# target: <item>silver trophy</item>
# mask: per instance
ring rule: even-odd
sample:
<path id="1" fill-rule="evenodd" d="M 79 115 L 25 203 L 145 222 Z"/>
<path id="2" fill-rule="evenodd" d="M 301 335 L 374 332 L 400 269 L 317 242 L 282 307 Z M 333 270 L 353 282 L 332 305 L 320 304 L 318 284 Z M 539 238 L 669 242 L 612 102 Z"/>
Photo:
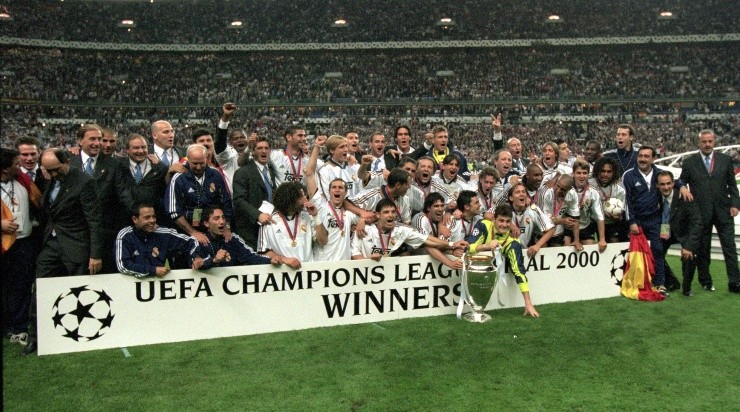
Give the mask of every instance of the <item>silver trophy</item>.
<path id="1" fill-rule="evenodd" d="M 486 314 L 484 310 L 490 300 L 499 277 L 496 265 L 496 261 L 493 256 L 481 255 L 469 255 L 465 254 L 463 258 L 464 264 L 462 279 L 463 292 L 465 295 L 465 302 L 471 307 L 472 311 L 463 316 L 464 319 L 471 322 L 482 323 L 491 320 L 490 315 Z"/>

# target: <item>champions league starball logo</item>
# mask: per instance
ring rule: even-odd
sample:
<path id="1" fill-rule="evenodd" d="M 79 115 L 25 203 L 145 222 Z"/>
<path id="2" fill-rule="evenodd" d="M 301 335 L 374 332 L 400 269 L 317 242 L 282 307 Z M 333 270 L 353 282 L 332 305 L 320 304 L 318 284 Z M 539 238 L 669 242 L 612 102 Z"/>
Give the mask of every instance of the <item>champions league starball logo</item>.
<path id="1" fill-rule="evenodd" d="M 612 257 L 610 275 L 615 280 L 615 284 L 621 287 L 624 270 L 626 266 L 627 262 L 627 257 L 629 253 L 629 248 L 620 251 Z"/>
<path id="2" fill-rule="evenodd" d="M 94 340 L 105 334 L 109 329 L 115 316 L 112 314 L 111 297 L 103 290 L 92 290 L 86 285 L 74 288 L 70 288 L 69 292 L 60 294 L 53 306 L 54 313 L 53 320 L 55 329 L 63 331 L 63 336 L 79 342 L 85 342 Z"/>

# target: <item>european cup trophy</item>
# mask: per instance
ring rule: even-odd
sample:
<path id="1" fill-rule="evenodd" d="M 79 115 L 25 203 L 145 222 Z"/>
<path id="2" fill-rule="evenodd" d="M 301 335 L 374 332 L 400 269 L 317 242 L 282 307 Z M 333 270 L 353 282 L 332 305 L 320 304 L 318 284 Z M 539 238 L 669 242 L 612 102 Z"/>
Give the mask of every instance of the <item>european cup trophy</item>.
<path id="1" fill-rule="evenodd" d="M 471 322 L 481 323 L 486 322 L 491 320 L 491 316 L 483 312 L 488 303 L 498 280 L 498 273 L 496 265 L 496 261 L 493 256 L 481 255 L 466 255 L 463 256 L 464 264 L 461 283 L 466 303 L 471 307 L 471 311 L 463 316 L 464 319 Z"/>

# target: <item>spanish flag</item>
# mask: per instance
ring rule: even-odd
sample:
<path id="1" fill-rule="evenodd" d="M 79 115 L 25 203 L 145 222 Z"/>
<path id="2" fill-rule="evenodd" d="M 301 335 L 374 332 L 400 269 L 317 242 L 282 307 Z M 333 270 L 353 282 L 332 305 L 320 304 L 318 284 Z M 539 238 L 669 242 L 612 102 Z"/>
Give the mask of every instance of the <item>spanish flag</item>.
<path id="1" fill-rule="evenodd" d="M 661 301 L 666 298 L 658 292 L 653 290 L 651 280 L 655 273 L 655 267 L 654 258 L 644 233 L 641 231 L 637 234 L 630 234 L 630 246 L 628 255 L 621 284 L 621 294 L 628 298 L 643 301 Z"/>

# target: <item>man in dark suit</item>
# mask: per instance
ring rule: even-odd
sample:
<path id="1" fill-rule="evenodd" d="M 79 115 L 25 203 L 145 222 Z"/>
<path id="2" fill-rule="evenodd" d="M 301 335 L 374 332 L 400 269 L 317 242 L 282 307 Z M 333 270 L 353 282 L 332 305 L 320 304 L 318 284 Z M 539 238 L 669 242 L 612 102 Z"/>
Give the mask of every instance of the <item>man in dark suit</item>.
<path id="1" fill-rule="evenodd" d="M 734 219 L 740 208 L 740 198 L 735 179 L 732 159 L 728 155 L 714 151 L 715 136 L 712 130 L 706 129 L 699 132 L 699 152 L 688 156 L 683 164 L 680 179 L 689 185 L 691 194 L 699 206 L 703 221 L 703 227 L 701 243 L 697 255 L 697 261 L 699 273 L 699 281 L 706 290 L 714 290 L 712 279 L 709 271 L 712 227 L 716 228 L 724 257 L 728 279 L 728 289 L 734 293 L 740 293 L 740 273 L 735 242 Z"/>
<path id="2" fill-rule="evenodd" d="M 263 201 L 271 202 L 271 194 L 275 187 L 275 175 L 270 162 L 270 148 L 269 141 L 265 138 L 258 138 L 253 154 L 254 159 L 236 171 L 233 183 L 234 220 L 236 233 L 251 247 L 256 250 L 259 227 L 264 224 L 272 224 L 271 215 L 260 211 L 259 208 Z"/>
<path id="3" fill-rule="evenodd" d="M 125 171 L 119 161 L 101 153 L 102 145 L 102 128 L 95 124 L 84 124 L 77 131 L 77 142 L 80 149 L 78 154 L 71 158 L 71 167 L 81 170 L 96 181 L 98 200 L 102 211 L 122 211 L 126 213 L 113 213 L 108 216 L 103 234 L 103 266 L 102 273 L 112 273 L 117 272 L 114 253 L 114 245 L 117 234 L 124 227 L 128 225 L 126 217 L 134 206 L 129 189 L 126 184 Z"/>
<path id="4" fill-rule="evenodd" d="M 38 140 L 32 137 L 19 137 L 15 142 L 15 146 L 20 155 L 20 171 L 27 174 L 31 180 L 35 183 L 39 190 L 43 193 L 46 187 L 47 180 L 46 180 L 41 171 L 39 163 L 40 147 Z"/>
<path id="5" fill-rule="evenodd" d="M 39 164 L 40 148 L 40 144 L 36 138 L 30 137 L 20 137 L 15 141 L 15 146 L 20 155 L 20 172 L 25 173 L 34 183 L 41 193 L 45 192 L 48 182 L 41 169 Z M 42 214 L 37 210 L 31 209 L 31 217 L 34 222 L 31 236 L 33 245 L 33 250 L 31 258 L 35 263 L 36 257 L 42 248 L 44 222 L 42 220 Z"/>
<path id="6" fill-rule="evenodd" d="M 369 167 L 369 172 L 381 172 L 384 170 L 390 170 L 398 166 L 398 159 L 391 153 L 386 150 L 386 140 L 384 135 L 380 131 L 372 133 L 369 144 L 369 154 L 373 156 L 373 160 Z"/>
<path id="7" fill-rule="evenodd" d="M 37 259 L 36 278 L 95 274 L 102 269 L 102 214 L 97 195 L 96 183 L 92 178 L 82 171 L 71 166 L 71 160 L 69 154 L 61 149 L 49 149 L 42 154 L 41 163 L 52 179 L 42 199 L 42 205 L 46 218 L 43 247 Z M 36 301 L 34 296 L 32 300 L 29 330 L 29 341 L 21 354 L 27 355 L 37 350 L 36 335 Z"/>
<path id="8" fill-rule="evenodd" d="M 520 140 L 516 137 L 511 137 L 507 141 L 506 147 L 511 155 L 512 159 L 512 166 L 511 170 L 515 171 L 518 175 L 522 176 L 526 174 L 527 167 L 529 164 L 529 159 L 524 158 L 522 155 L 523 148 Z"/>
<path id="9" fill-rule="evenodd" d="M 166 212 L 162 203 L 167 186 L 167 180 L 168 168 L 160 162 L 153 163 L 148 157 L 147 144 L 144 137 L 135 133 L 129 137 L 127 144 L 127 158 L 121 158 L 126 184 L 130 191 L 132 200 L 135 205 L 142 203 L 152 204 L 155 210 L 155 214 L 158 224 L 170 227 L 174 226 Z"/>
<path id="10" fill-rule="evenodd" d="M 169 122 L 163 120 L 159 120 L 152 123 L 151 127 L 152 143 L 148 148 L 149 153 L 157 157 L 164 165 L 168 167 L 179 162 L 182 157 L 185 157 L 185 148 L 179 146 L 175 146 L 175 132 L 172 126 Z"/>
<path id="11" fill-rule="evenodd" d="M 696 202 L 690 202 L 681 198 L 679 189 L 674 188 L 674 175 L 669 171 L 659 171 L 657 177 L 657 185 L 662 197 L 661 239 L 663 243 L 663 258 L 670 246 L 677 243 L 681 245 L 681 252 L 683 283 L 683 294 L 688 297 L 693 296 L 691 285 L 696 267 L 695 256 L 699 246 L 703 226 L 700 211 Z M 665 268 L 665 283 L 668 290 L 680 289 L 681 285 L 666 261 Z"/>

